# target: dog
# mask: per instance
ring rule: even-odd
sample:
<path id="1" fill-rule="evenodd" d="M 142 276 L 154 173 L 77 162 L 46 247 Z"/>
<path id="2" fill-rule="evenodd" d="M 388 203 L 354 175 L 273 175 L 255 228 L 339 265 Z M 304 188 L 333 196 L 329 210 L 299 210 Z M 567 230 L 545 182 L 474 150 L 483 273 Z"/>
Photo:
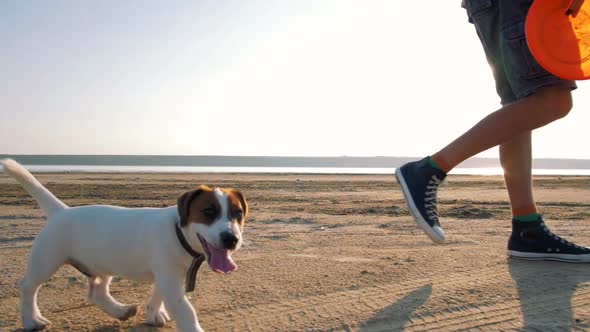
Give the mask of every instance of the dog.
<path id="1" fill-rule="evenodd" d="M 131 208 L 103 205 L 93 205 L 69 207 L 50 192 L 21 165 L 12 159 L 1 160 L 5 172 L 17 180 L 20 184 L 37 202 L 47 218 L 47 223 L 34 240 L 27 264 L 25 275 L 20 284 L 21 316 L 23 326 L 26 331 L 43 330 L 50 321 L 43 317 L 37 305 L 37 294 L 41 284 L 49 279 L 62 265 L 70 264 L 88 277 L 89 291 L 88 300 L 116 319 L 125 320 L 137 314 L 138 306 L 119 303 L 109 293 L 109 285 L 114 275 L 137 281 L 153 283 L 151 296 L 146 307 L 147 325 L 164 326 L 169 319 L 168 310 L 176 323 L 176 329 L 183 332 L 202 331 L 195 311 L 186 295 L 185 283 L 194 285 L 194 278 L 201 261 L 205 259 L 214 271 L 224 274 L 234 271 L 238 267 L 230 255 L 241 246 L 245 219 L 248 214 L 248 204 L 244 196 L 239 190 L 228 188 L 212 188 L 202 185 L 179 196 L 177 205 L 161 208 Z"/>

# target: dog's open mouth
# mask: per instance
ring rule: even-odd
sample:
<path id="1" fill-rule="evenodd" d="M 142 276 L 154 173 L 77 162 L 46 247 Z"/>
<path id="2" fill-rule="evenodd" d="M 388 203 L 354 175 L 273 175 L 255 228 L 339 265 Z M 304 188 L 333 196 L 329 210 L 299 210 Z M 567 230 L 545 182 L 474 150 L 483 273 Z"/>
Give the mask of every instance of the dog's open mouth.
<path id="1" fill-rule="evenodd" d="M 209 266 L 216 272 L 224 274 L 228 274 L 236 270 L 237 270 L 238 266 L 233 260 L 231 256 L 232 252 L 226 249 L 219 249 L 206 241 L 201 235 L 197 233 L 197 235 L 206 254 Z"/>

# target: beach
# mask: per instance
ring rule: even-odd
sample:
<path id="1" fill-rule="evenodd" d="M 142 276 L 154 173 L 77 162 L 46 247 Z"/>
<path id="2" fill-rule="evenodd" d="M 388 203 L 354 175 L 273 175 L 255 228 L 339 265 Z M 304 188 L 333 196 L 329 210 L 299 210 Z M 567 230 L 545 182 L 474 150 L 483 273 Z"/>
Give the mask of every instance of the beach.
<path id="1" fill-rule="evenodd" d="M 269 174 L 179 173 L 45 173 L 36 175 L 41 182 L 68 205 L 109 204 L 133 207 L 162 207 L 176 204 L 177 197 L 200 184 L 236 188 L 244 193 L 251 207 L 246 222 L 243 247 L 232 256 L 240 268 L 228 276 L 217 274 L 204 263 L 198 274 L 196 292 L 190 296 L 205 331 L 574 331 L 590 331 L 590 266 L 553 262 L 536 262 L 507 259 L 506 246 L 511 229 L 508 197 L 501 177 L 451 175 L 439 191 L 441 221 L 447 235 L 447 243 L 437 246 L 416 226 L 408 211 L 392 175 Z M 53 322 L 47 331 L 175 331 L 171 321 L 163 329 L 144 325 L 146 304 L 151 286 L 115 277 L 110 292 L 119 302 L 140 304 L 140 314 L 122 323 L 87 303 L 87 278 L 70 266 L 64 266 L 39 290 L 39 306 L 44 316 Z M 36 204 L 13 179 L 0 174 L 0 331 L 20 331 L 18 280 L 22 277 L 33 239 L 46 222 Z M 537 204 L 552 231 L 570 240 L 590 247 L 590 176 L 536 176 L 534 183 Z"/>

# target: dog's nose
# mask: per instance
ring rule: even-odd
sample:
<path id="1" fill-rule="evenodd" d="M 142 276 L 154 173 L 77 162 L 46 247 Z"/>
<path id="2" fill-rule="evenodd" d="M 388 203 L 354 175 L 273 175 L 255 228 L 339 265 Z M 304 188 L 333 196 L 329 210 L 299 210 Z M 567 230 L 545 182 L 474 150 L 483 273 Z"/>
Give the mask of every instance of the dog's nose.
<path id="1" fill-rule="evenodd" d="M 238 239 L 236 235 L 230 232 L 224 232 L 220 234 L 220 238 L 223 245 L 225 249 L 232 250 L 236 248 L 238 241 Z"/>

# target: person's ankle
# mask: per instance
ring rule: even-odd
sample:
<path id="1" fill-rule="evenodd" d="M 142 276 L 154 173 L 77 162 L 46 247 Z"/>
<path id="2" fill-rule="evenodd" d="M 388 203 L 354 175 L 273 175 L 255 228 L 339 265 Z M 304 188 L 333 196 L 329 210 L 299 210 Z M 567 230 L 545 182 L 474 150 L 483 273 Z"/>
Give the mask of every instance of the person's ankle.
<path id="1" fill-rule="evenodd" d="M 450 169 L 449 166 L 443 159 L 438 157 L 435 155 L 428 157 L 429 164 L 433 167 L 447 174 Z"/>
<path id="2" fill-rule="evenodd" d="M 514 216 L 513 215 L 513 220 L 520 223 L 533 222 L 538 222 L 542 221 L 542 215 L 536 212 L 532 213 L 522 215 Z"/>

